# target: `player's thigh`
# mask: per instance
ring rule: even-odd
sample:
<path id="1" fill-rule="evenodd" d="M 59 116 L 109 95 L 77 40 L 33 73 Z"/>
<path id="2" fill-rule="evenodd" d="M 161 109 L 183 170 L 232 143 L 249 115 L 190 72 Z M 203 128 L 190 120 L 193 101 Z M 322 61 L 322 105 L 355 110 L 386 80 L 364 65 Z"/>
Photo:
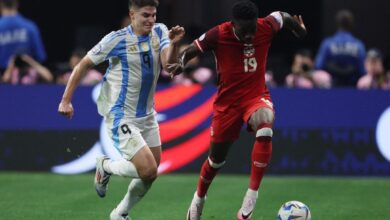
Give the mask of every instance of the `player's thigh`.
<path id="1" fill-rule="evenodd" d="M 152 152 L 149 147 L 146 145 L 140 149 L 134 156 L 130 161 L 134 164 L 141 179 L 145 181 L 152 181 L 156 178 L 157 174 L 157 165 L 156 160 Z"/>
<path id="2" fill-rule="evenodd" d="M 145 124 L 144 130 L 141 133 L 147 145 L 149 146 L 152 153 L 153 154 L 157 164 L 159 165 L 161 156 L 161 141 L 159 127 L 158 123 L 156 119 L 155 114 L 152 115 L 147 117 Z"/>
<path id="3" fill-rule="evenodd" d="M 159 166 L 160 165 L 162 150 L 161 146 L 156 146 L 158 147 L 150 147 L 150 149 L 156 162 L 157 166 Z"/>

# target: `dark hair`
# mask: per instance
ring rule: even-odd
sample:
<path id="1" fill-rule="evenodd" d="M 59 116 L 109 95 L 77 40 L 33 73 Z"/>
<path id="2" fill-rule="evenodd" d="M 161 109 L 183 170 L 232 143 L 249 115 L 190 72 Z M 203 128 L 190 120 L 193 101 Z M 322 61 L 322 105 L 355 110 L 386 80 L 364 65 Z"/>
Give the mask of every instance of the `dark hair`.
<path id="1" fill-rule="evenodd" d="M 22 69 L 30 66 L 29 65 L 29 64 L 25 62 L 22 58 L 22 57 L 21 53 L 20 55 L 16 55 L 14 58 L 14 65 L 19 68 Z"/>
<path id="2" fill-rule="evenodd" d="M 147 6 L 149 6 L 158 7 L 159 3 L 159 1 L 157 0 L 129 0 L 129 8 L 135 7 L 136 8 L 141 8 Z"/>
<path id="3" fill-rule="evenodd" d="M 295 54 L 295 55 L 299 55 L 303 57 L 307 57 L 313 59 L 313 54 L 311 50 L 309 49 L 303 48 L 305 49 L 299 49 Z"/>
<path id="4" fill-rule="evenodd" d="M 235 3 L 232 8 L 232 14 L 233 20 L 250 20 L 257 19 L 258 17 L 258 9 L 256 5 L 252 2 L 248 0 L 242 0 Z"/>
<path id="5" fill-rule="evenodd" d="M 0 5 L 5 8 L 14 8 L 18 7 L 18 0 L 0 0 Z"/>
<path id="6" fill-rule="evenodd" d="M 353 27 L 354 23 L 354 17 L 351 11 L 347 10 L 340 10 L 339 12 L 338 10 L 336 17 L 336 21 L 338 28 L 340 28 L 344 30 L 351 31 Z"/>

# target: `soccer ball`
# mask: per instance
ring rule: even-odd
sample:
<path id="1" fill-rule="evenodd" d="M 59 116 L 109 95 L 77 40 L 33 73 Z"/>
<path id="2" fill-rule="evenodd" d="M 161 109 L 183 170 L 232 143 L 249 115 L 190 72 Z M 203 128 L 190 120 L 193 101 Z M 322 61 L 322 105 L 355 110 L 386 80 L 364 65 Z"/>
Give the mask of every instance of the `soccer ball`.
<path id="1" fill-rule="evenodd" d="M 308 207 L 304 203 L 297 201 L 289 201 L 282 205 L 278 212 L 278 220 L 311 220 L 311 213 Z"/>

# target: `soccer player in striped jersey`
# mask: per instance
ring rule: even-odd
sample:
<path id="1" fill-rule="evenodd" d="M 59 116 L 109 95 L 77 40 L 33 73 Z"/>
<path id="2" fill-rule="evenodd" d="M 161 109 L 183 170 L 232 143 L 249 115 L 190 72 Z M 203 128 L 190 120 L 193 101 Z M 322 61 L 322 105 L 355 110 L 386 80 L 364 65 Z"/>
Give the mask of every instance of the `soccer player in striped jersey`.
<path id="1" fill-rule="evenodd" d="M 232 9 L 233 21 L 226 22 L 211 29 L 199 38 L 180 55 L 181 59 L 175 64 L 169 66 L 172 76 L 181 72 L 186 62 L 202 52 L 213 51 L 216 59 L 218 78 L 218 93 L 215 101 L 211 129 L 211 143 L 209 156 L 202 166 L 197 190 L 191 203 L 187 216 L 187 220 L 199 220 L 200 218 L 208 189 L 218 171 L 225 163 L 225 159 L 230 147 L 239 136 L 242 125 L 247 124 L 250 131 L 254 131 L 256 139 L 252 151 L 251 175 L 247 192 L 243 200 L 242 205 L 237 214 L 237 219 L 251 219 L 252 214 L 257 200 L 259 187 L 264 173 L 270 161 L 272 150 L 272 126 L 274 119 L 274 110 L 270 95 L 265 83 L 265 71 L 268 52 L 273 37 L 282 27 L 290 30 L 298 37 L 306 36 L 306 29 L 301 17 L 292 16 L 284 12 L 274 12 L 264 18 L 258 18 L 258 10 L 255 4 L 248 0 L 236 2 Z"/>
<path id="2" fill-rule="evenodd" d="M 158 0 L 129 0 L 129 15 L 132 23 L 127 27 L 107 35 L 92 49 L 88 53 L 74 69 L 59 105 L 58 112 L 70 118 L 74 115 L 74 111 L 71 101 L 74 91 L 88 69 L 104 61 L 109 60 L 109 66 L 104 76 L 100 93 L 97 103 L 99 113 L 104 117 L 108 132 L 113 141 L 113 145 L 121 154 L 124 159 L 117 161 L 112 160 L 105 156 L 97 158 L 95 181 L 95 187 L 100 198 L 105 196 L 108 182 L 112 174 L 133 178 L 123 199 L 110 214 L 110 220 L 130 219 L 128 213 L 133 206 L 143 198 L 156 178 L 161 154 L 161 143 L 154 105 L 154 96 L 157 80 L 162 67 L 166 69 L 167 64 L 176 61 L 178 47 L 178 43 L 184 35 L 184 28 L 177 26 L 168 31 L 164 24 L 156 23 L 156 9 L 159 4 Z"/>

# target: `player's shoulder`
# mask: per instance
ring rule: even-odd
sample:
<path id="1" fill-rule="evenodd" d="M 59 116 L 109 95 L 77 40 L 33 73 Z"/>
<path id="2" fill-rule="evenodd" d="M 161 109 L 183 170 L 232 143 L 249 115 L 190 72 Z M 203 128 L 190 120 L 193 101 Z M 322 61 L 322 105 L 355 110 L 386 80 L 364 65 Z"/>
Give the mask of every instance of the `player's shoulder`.
<path id="1" fill-rule="evenodd" d="M 22 15 L 18 14 L 20 15 L 17 15 L 16 19 L 18 19 L 18 23 L 19 25 L 24 27 L 25 28 L 26 28 L 31 31 L 38 31 L 38 27 L 35 22 L 27 18 Z"/>
<path id="2" fill-rule="evenodd" d="M 155 23 L 153 29 L 167 29 L 167 26 L 163 23 Z"/>
<path id="3" fill-rule="evenodd" d="M 219 25 L 218 24 L 218 29 L 222 31 L 227 31 L 231 30 L 232 26 L 233 28 L 233 23 L 230 21 L 226 21 L 228 22 L 224 22 Z"/>
<path id="4" fill-rule="evenodd" d="M 110 33 L 103 37 L 102 41 L 105 42 L 109 42 L 113 41 L 120 40 L 124 39 L 128 33 L 127 27 L 116 31 L 114 31 L 110 32 Z"/>
<path id="5" fill-rule="evenodd" d="M 218 32 L 219 35 L 224 36 L 232 34 L 232 30 L 233 26 L 232 22 L 225 22 L 215 27 L 214 26 L 214 30 Z"/>
<path id="6" fill-rule="evenodd" d="M 157 35 L 161 38 L 162 37 L 164 32 L 168 32 L 168 29 L 166 25 L 162 23 L 155 23 L 154 27 L 153 28 L 154 32 L 158 34 Z"/>

